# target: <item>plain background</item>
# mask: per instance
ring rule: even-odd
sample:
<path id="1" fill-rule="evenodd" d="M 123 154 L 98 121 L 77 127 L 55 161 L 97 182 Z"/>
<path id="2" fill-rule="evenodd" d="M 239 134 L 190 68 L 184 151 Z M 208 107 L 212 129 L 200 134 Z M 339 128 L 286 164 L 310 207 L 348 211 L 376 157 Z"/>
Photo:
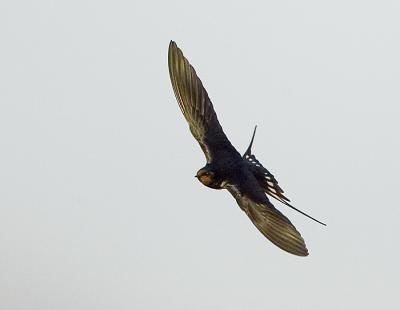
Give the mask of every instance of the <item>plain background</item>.
<path id="1" fill-rule="evenodd" d="M 218 1 L 39 1 L 1 1 L 0 9 L 0 309 L 30 309 L 395 309 L 399 307 L 399 191 L 400 1 Z M 328 223 L 325 228 L 278 203 L 273 203 L 289 217 L 305 238 L 310 252 L 308 258 L 299 258 L 281 251 L 260 234 L 226 191 L 214 191 L 201 185 L 193 176 L 206 163 L 203 154 L 191 135 L 175 100 L 168 76 L 167 50 L 170 39 L 176 41 L 197 71 L 208 91 L 227 135 L 241 153 L 248 146 L 254 124 L 259 125 L 253 150 L 257 157 L 276 177 L 295 206 Z"/>

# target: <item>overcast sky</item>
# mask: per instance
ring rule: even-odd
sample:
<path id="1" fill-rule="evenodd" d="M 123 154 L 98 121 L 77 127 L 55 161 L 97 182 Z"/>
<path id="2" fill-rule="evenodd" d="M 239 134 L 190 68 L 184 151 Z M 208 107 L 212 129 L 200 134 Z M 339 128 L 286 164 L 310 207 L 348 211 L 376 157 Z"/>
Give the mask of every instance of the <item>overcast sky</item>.
<path id="1" fill-rule="evenodd" d="M 247 1 L 66 1 L 1 1 L 0 9 L 0 308 L 9 310 L 162 309 L 396 309 L 399 305 L 400 250 L 399 244 L 400 102 L 400 1 L 394 1 Z M 228 192 L 212 190 L 203 186 L 193 176 L 205 163 L 204 155 L 191 135 L 174 97 L 168 74 L 167 50 L 170 39 L 175 40 L 195 68 L 207 89 L 225 133 L 241 153 L 247 148 L 255 123 L 259 126 L 253 148 L 257 157 L 275 176 L 295 206 L 328 224 L 323 227 L 275 201 L 275 206 L 288 216 L 306 240 L 311 256 L 301 259 L 277 248 L 259 233 Z"/>

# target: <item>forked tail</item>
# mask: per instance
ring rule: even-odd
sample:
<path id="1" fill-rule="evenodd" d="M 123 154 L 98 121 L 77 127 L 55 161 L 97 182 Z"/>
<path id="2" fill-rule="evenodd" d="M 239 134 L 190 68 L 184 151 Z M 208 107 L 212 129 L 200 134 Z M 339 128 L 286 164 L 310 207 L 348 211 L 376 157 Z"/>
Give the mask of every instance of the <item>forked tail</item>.
<path id="1" fill-rule="evenodd" d="M 315 221 L 316 222 L 326 226 L 326 224 L 320 221 L 300 210 L 296 208 L 289 203 L 291 201 L 286 197 L 284 196 L 284 192 L 273 175 L 261 164 L 253 154 L 251 154 L 251 149 L 253 144 L 257 126 L 255 126 L 251 140 L 249 145 L 246 151 L 243 155 L 243 159 L 249 164 L 250 169 L 253 173 L 260 185 L 266 193 L 294 210 Z"/>

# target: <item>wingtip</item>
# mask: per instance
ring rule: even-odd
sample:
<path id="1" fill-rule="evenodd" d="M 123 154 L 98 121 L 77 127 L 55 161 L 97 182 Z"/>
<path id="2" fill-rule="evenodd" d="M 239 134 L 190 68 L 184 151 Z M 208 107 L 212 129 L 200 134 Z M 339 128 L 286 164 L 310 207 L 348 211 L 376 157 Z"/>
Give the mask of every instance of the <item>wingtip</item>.
<path id="1" fill-rule="evenodd" d="M 176 43 L 172 40 L 170 40 L 168 51 L 169 56 L 172 56 L 170 55 L 174 52 L 173 51 L 177 49 L 177 47 Z"/>
<path id="2" fill-rule="evenodd" d="M 309 252 L 307 248 L 305 248 L 303 253 L 302 253 L 297 256 L 305 257 L 309 256 Z"/>
<path id="3" fill-rule="evenodd" d="M 293 250 L 292 248 L 292 250 L 284 249 L 286 251 L 294 255 L 301 257 L 305 257 L 309 256 L 309 252 L 304 242 L 303 246 L 305 246 L 301 249 L 297 249 Z"/>
<path id="4" fill-rule="evenodd" d="M 172 40 L 170 40 L 169 47 L 170 52 L 172 49 L 178 49 L 176 42 Z"/>

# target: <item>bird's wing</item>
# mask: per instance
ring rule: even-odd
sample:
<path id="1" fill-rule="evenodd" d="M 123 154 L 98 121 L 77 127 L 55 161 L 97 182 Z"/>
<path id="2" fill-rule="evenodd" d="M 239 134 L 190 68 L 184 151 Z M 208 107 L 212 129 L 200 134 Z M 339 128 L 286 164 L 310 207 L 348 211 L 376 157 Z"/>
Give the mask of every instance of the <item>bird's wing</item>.
<path id="1" fill-rule="evenodd" d="M 169 46 L 168 61 L 170 77 L 174 92 L 180 108 L 188 123 L 190 130 L 195 138 L 199 143 L 205 155 L 208 162 L 212 162 L 214 158 L 222 157 L 233 154 L 238 155 L 236 150 L 227 138 L 222 129 L 218 121 L 215 111 L 206 91 L 196 73 L 194 69 L 177 46 L 175 42 L 171 41 Z"/>
<path id="2" fill-rule="evenodd" d="M 242 210 L 246 213 L 253 223 L 262 234 L 273 243 L 280 248 L 295 255 L 302 256 L 307 256 L 308 252 L 304 240 L 300 234 L 289 220 L 269 202 L 267 197 L 262 193 L 251 192 L 243 193 L 238 186 L 230 184 L 225 184 L 224 188 L 226 188 L 234 197 Z M 264 199 L 260 199 L 263 195 Z"/>

